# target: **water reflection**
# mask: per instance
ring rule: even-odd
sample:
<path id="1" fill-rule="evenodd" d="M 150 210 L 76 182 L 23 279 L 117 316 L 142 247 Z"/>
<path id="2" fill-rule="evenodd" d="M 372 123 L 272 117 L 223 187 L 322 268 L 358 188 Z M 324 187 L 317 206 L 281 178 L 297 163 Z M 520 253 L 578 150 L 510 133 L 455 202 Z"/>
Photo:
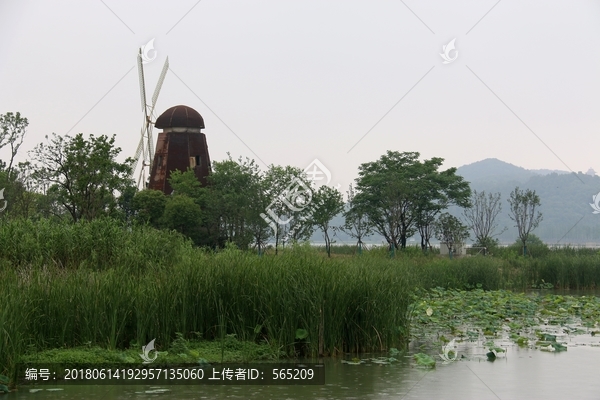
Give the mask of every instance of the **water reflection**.
<path id="1" fill-rule="evenodd" d="M 52 392 L 45 390 L 31 394 L 25 386 L 18 392 L 9 394 L 9 398 L 42 400 L 51 399 L 136 399 L 149 398 L 168 399 L 291 399 L 479 399 L 600 399 L 600 381 L 596 378 L 600 367 L 600 348 L 587 346 L 570 346 L 566 352 L 548 353 L 533 349 L 510 346 L 506 356 L 491 362 L 475 356 L 446 364 L 439 362 L 434 370 L 424 370 L 416 367 L 409 356 L 399 357 L 399 361 L 390 365 L 369 364 L 353 365 L 343 364 L 338 360 L 325 360 L 326 385 L 320 386 L 179 386 L 162 387 L 168 391 L 161 392 L 151 386 L 64 386 L 62 391 Z M 147 393 L 150 389 L 155 393 Z"/>

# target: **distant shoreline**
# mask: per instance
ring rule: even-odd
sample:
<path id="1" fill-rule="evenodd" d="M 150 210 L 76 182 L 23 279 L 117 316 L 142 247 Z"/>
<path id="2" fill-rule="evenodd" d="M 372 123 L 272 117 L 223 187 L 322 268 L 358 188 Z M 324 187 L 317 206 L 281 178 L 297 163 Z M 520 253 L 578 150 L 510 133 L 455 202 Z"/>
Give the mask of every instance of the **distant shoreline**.
<path id="1" fill-rule="evenodd" d="M 568 244 L 544 243 L 550 248 L 563 248 L 567 247 L 582 248 L 596 248 L 600 249 L 600 243 L 596 242 L 590 242 L 586 243 L 572 243 Z M 387 246 L 387 244 L 380 242 L 363 242 L 363 244 L 369 247 L 376 246 Z M 332 245 L 337 247 L 342 246 L 355 246 L 355 243 L 332 243 Z M 325 242 L 312 242 L 311 240 L 310 245 L 315 247 L 320 246 L 325 246 Z M 502 247 L 508 247 L 515 243 L 512 243 L 501 243 L 497 246 Z M 410 247 L 418 246 L 419 242 L 407 242 L 407 246 L 412 246 Z M 439 243 L 433 243 L 430 245 L 434 248 L 439 248 Z M 471 248 L 473 244 L 467 244 L 466 247 Z"/>

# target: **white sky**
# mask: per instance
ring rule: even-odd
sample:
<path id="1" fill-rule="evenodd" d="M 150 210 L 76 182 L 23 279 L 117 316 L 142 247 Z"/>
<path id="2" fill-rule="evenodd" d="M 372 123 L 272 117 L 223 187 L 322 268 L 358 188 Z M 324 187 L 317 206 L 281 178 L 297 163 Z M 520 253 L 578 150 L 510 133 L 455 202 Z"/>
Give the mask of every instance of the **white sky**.
<path id="1" fill-rule="evenodd" d="M 387 150 L 418 151 L 424 158 L 443 157 L 446 167 L 459 166 L 487 158 L 497 158 L 523 167 L 586 171 L 590 166 L 600 172 L 600 4 L 597 0 L 497 1 L 334 0 L 270 1 L 198 0 L 170 2 L 148 1 L 46 1 L 0 0 L 0 113 L 19 111 L 31 121 L 19 160 L 27 159 L 27 152 L 51 133 L 115 134 L 124 156 L 132 156 L 138 143 L 142 119 L 136 62 L 137 49 L 155 37 L 156 59 L 145 65 L 148 98 L 152 93 L 167 54 L 171 65 L 156 107 L 157 114 L 176 104 L 190 105 L 202 114 L 212 160 L 223 160 L 227 155 L 255 158 L 259 163 L 306 166 L 317 157 L 332 173 L 332 184 L 341 184 L 343 191 L 357 175 L 359 163 L 376 160 Z M 457 60 L 445 66 L 441 61 L 442 46 L 456 37 Z M 385 117 L 349 152 L 352 147 L 387 113 Z"/>

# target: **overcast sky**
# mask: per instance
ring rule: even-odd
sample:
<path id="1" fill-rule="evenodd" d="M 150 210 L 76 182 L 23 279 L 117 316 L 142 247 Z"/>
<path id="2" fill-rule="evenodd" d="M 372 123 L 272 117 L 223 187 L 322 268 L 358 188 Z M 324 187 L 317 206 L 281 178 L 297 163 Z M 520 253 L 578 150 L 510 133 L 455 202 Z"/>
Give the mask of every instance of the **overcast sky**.
<path id="1" fill-rule="evenodd" d="M 31 121 L 19 160 L 48 134 L 115 134 L 124 158 L 135 153 L 142 122 L 136 56 L 138 49 L 154 38 L 155 59 L 145 65 L 147 91 L 150 98 L 167 55 L 171 65 L 156 105 L 157 116 L 172 105 L 185 104 L 202 113 L 212 161 L 241 156 L 256 159 L 262 167 L 272 164 L 306 166 L 317 157 L 331 172 L 333 184 L 341 184 L 343 191 L 356 176 L 360 163 L 376 160 L 388 150 L 420 152 L 423 158 L 443 157 L 446 167 L 459 166 L 487 158 L 496 158 L 527 168 L 584 171 L 591 167 L 600 172 L 600 2 L 596 0 L 552 1 L 487 0 L 471 1 L 246 0 L 158 1 L 46 1 L 0 0 L 0 113 L 19 111 Z M 452 62 L 444 64 L 442 47 L 454 39 L 456 49 L 447 53 Z"/>

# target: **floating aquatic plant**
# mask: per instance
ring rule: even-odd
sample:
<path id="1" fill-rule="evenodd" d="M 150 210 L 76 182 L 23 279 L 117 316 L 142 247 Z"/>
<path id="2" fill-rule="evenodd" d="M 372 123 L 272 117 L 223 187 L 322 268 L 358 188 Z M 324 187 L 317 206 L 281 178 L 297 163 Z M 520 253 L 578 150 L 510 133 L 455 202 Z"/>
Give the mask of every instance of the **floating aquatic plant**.
<path id="1" fill-rule="evenodd" d="M 437 289 L 419 292 L 419 301 L 414 303 L 416 313 L 412 325 L 412 335 L 423 340 L 429 338 L 435 344 L 436 339 L 444 342 L 448 333 L 456 337 L 459 333 L 469 341 L 479 341 L 484 336 L 491 341 L 485 347 L 495 346 L 493 342 L 501 338 L 508 338 L 520 346 L 527 346 L 537 340 L 557 342 L 557 337 L 590 333 L 582 327 L 595 328 L 600 320 L 600 298 L 596 296 L 559 296 L 549 294 L 542 296 L 500 290 L 496 291 L 485 291 L 477 289 L 469 291 Z M 427 308 L 435 308 L 436 323 L 433 317 L 426 317 Z M 556 351 L 565 351 L 565 346 L 551 346 Z"/>
<path id="2" fill-rule="evenodd" d="M 424 353 L 418 353 L 413 355 L 413 357 L 417 364 L 419 366 L 427 368 L 435 368 L 436 362 L 432 357 Z"/>

